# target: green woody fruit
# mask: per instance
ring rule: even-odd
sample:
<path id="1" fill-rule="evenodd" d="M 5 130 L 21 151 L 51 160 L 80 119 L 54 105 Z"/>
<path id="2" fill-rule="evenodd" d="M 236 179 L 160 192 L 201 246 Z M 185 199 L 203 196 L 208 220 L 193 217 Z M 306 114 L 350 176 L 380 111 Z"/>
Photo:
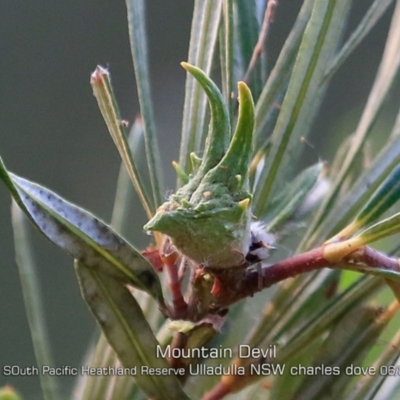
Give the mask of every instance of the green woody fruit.
<path id="1" fill-rule="evenodd" d="M 251 243 L 250 223 L 251 219 L 251 196 L 248 190 L 248 171 L 252 149 L 254 122 L 254 106 L 250 90 L 244 82 L 238 83 L 239 99 L 239 115 L 236 129 L 228 148 L 226 148 L 230 138 L 230 126 L 228 114 L 220 93 L 216 86 L 201 70 L 188 64 L 182 64 L 199 82 L 207 94 L 211 109 L 211 120 L 205 154 L 195 173 L 183 187 L 158 209 L 156 214 L 145 226 L 145 230 L 158 231 L 169 236 L 178 250 L 184 255 L 199 264 L 214 268 L 225 268 L 243 266 Z"/>

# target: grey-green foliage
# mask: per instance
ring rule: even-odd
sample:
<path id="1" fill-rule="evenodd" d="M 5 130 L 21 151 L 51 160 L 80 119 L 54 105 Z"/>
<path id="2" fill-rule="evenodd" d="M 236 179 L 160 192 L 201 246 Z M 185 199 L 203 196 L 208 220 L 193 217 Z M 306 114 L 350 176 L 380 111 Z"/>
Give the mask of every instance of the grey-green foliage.
<path id="1" fill-rule="evenodd" d="M 218 235 L 225 231 L 248 242 L 250 216 L 260 219 L 279 241 L 290 232 L 302 240 L 289 242 L 290 253 L 300 253 L 320 245 L 361 216 L 369 215 L 349 235 L 364 229 L 355 239 L 369 242 L 400 232 L 398 214 L 377 221 L 397 200 L 397 183 L 388 186 L 387 182 L 397 176 L 399 119 L 393 128 L 390 144 L 379 153 L 360 177 L 354 174 L 356 163 L 395 79 L 400 63 L 400 0 L 396 1 L 392 21 L 378 73 L 354 136 L 344 155 L 338 152 L 334 161 L 341 169 L 326 171 L 320 162 L 300 172 L 296 168 L 301 151 L 300 138 L 308 135 L 332 79 L 354 50 L 394 1 L 375 0 L 348 39 L 344 40 L 343 35 L 351 8 L 351 0 L 304 0 L 297 18 L 276 62 L 270 62 L 264 47 L 248 81 L 255 100 L 255 109 L 244 83 L 239 86 L 250 104 L 246 118 L 237 115 L 236 80 L 243 79 L 263 25 L 263 2 L 255 0 L 195 0 L 187 68 L 187 76 L 178 171 L 178 191 L 157 211 L 160 216 L 179 207 L 195 221 L 208 206 L 229 199 L 241 213 L 237 220 L 217 206 L 210 227 Z M 263 349 L 277 345 L 277 357 L 267 361 L 272 365 L 284 365 L 286 371 L 269 376 L 264 389 L 258 375 L 234 376 L 196 375 L 183 383 L 173 372 L 161 377 L 156 375 L 79 377 L 75 392 L 79 399 L 143 399 L 145 395 L 155 399 L 199 399 L 216 384 L 234 393 L 230 398 L 357 399 L 392 399 L 399 388 L 385 384 L 385 376 L 377 374 L 357 377 L 343 373 L 348 366 L 387 365 L 398 361 L 400 336 L 391 330 L 392 342 L 379 349 L 373 347 L 399 308 L 396 300 L 385 310 L 370 301 L 383 290 L 386 281 L 398 297 L 398 272 L 372 267 L 345 264 L 299 276 L 263 291 L 261 295 L 239 302 L 229 311 L 228 318 L 209 314 L 206 321 L 176 321 L 174 328 L 181 332 L 174 334 L 164 317 L 170 312 L 165 272 L 159 276 L 145 257 L 118 234 L 122 229 L 121 210 L 125 210 L 129 183 L 122 168 L 112 228 L 84 210 L 67 202 L 51 191 L 8 172 L 2 162 L 0 176 L 17 204 L 38 229 L 77 260 L 75 265 L 83 296 L 103 331 L 85 363 L 97 368 L 109 367 L 138 369 L 142 366 L 168 369 L 169 361 L 155 356 L 155 349 L 185 335 L 189 338 L 188 347 L 211 345 L 235 349 L 240 343 Z M 139 145 L 130 147 L 107 72 L 101 68 L 96 69 L 91 81 L 99 107 L 148 218 L 152 218 L 162 202 L 163 180 L 150 88 L 145 20 L 145 1 L 126 0 L 130 40 L 143 124 L 138 129 L 143 132 L 150 181 L 147 185 L 137 162 L 141 152 Z M 19 213 L 14 210 L 15 240 L 24 293 L 27 309 L 38 365 L 51 362 L 38 285 Z M 222 251 L 236 253 L 235 263 L 245 255 L 243 249 L 229 248 L 231 239 L 207 243 L 206 227 L 183 220 L 176 231 L 170 226 L 160 228 L 174 239 L 187 227 L 191 241 L 198 239 L 196 252 L 207 261 L 207 246 L 215 253 L 222 242 Z M 204 364 L 210 366 L 235 364 L 249 367 L 255 360 L 205 359 Z M 341 268 L 365 272 L 342 290 L 337 287 L 343 284 Z M 42 377 L 43 396 L 47 399 L 58 398 L 56 385 Z M 193 289 L 201 304 L 201 294 L 219 290 L 206 284 Z M 311 373 L 294 376 L 289 369 L 301 365 L 310 368 Z M 219 65 L 221 69 L 222 91 L 211 80 Z M 341 374 L 329 374 L 316 368 L 322 365 L 338 368 Z M 154 239 L 158 249 L 162 244 L 162 235 L 156 232 Z M 323 182 L 331 182 L 329 188 L 318 194 Z M 276 24 L 281 18 L 279 8 L 274 8 Z M 181 286 L 187 299 L 189 284 Z M 371 200 L 380 210 L 370 211 Z M 211 106 L 211 121 L 207 109 L 207 99 Z M 239 134 L 231 135 L 237 122 Z M 223 398 L 215 393 L 208 400 Z M 269 7 L 275 7 L 277 2 L 269 0 Z M 26 274 L 34 276 L 28 285 Z M 278 250 L 277 257 L 284 258 L 283 252 Z M 274 40 L 269 30 L 267 40 Z"/>

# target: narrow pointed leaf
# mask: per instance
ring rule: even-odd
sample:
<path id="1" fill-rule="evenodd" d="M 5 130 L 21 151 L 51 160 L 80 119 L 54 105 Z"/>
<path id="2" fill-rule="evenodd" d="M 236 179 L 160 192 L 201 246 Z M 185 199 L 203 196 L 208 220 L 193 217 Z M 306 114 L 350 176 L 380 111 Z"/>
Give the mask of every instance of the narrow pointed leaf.
<path id="1" fill-rule="evenodd" d="M 108 393 L 108 387 L 111 383 L 111 381 L 116 381 L 119 383 L 121 376 L 100 375 L 102 376 L 85 374 L 79 376 L 76 382 L 73 392 L 76 398 L 83 400 L 89 400 L 93 398 L 100 399 L 105 399 L 106 393 Z M 121 366 L 113 349 L 108 343 L 103 333 L 101 333 L 96 345 L 92 350 L 91 354 L 84 359 L 83 365 L 87 365 L 91 368 L 101 368 L 113 366 Z M 130 376 L 130 378 L 133 384 L 133 381 Z"/>
<path id="2" fill-rule="evenodd" d="M 51 351 L 44 314 L 44 310 L 37 271 L 28 237 L 25 217 L 22 211 L 13 200 L 12 207 L 12 219 L 14 234 L 14 238 L 16 257 L 24 300 L 25 307 L 33 344 L 37 365 L 40 370 L 45 366 L 53 366 L 54 362 L 52 356 Z M 58 380 L 56 376 L 52 376 L 40 373 L 39 376 L 44 400 L 55 400 L 60 398 L 58 386 Z"/>
<path id="3" fill-rule="evenodd" d="M 365 244 L 371 243 L 384 238 L 395 234 L 400 232 L 400 213 L 396 213 L 396 214 L 375 224 L 361 232 L 357 237 Z"/>
<path id="4" fill-rule="evenodd" d="M 149 76 L 149 64 L 147 54 L 147 45 L 145 6 L 146 2 L 143 0 L 126 0 L 129 34 L 132 55 L 135 73 L 138 96 L 142 119 L 143 117 L 144 135 L 147 161 L 150 175 L 150 179 L 154 204 L 156 209 L 163 201 L 163 191 L 161 159 L 157 137 L 156 127 L 153 106 L 151 96 L 151 88 Z"/>
<path id="5" fill-rule="evenodd" d="M 221 65 L 222 87 L 223 96 L 228 107 L 229 113 L 229 118 L 232 123 L 233 119 L 233 114 L 234 100 L 232 95 L 234 92 L 234 77 L 233 73 L 234 65 L 234 30 L 233 7 L 233 0 L 224 0 L 222 7 L 222 15 L 220 37 L 219 44 L 220 42 L 220 55 Z"/>
<path id="6" fill-rule="evenodd" d="M 283 225 L 287 220 L 291 218 L 305 200 L 307 195 L 309 194 L 316 183 L 323 167 L 321 162 L 306 169 L 295 178 L 272 203 L 268 210 L 267 219 L 269 214 L 274 218 L 267 224 L 267 231 L 273 232 Z"/>
<path id="7" fill-rule="evenodd" d="M 386 280 L 390 280 L 396 282 L 400 282 L 400 271 L 396 271 L 380 268 L 375 268 L 367 266 L 361 265 L 363 266 L 357 266 L 349 264 L 346 264 L 345 268 L 346 270 L 350 270 L 358 272 L 362 272 L 368 274 L 385 279 Z"/>
<path id="8" fill-rule="evenodd" d="M 291 328 L 287 331 L 275 332 L 275 335 L 270 336 L 268 331 L 265 335 L 260 334 L 263 330 L 263 326 L 259 326 L 259 330 L 249 343 L 254 347 L 260 348 L 264 346 L 267 347 L 272 343 L 278 343 L 277 356 L 274 360 L 270 360 L 271 363 L 286 363 L 313 340 L 335 324 L 336 320 L 342 315 L 360 304 L 375 293 L 375 291 L 381 287 L 381 282 L 370 277 L 366 277 L 361 279 L 341 294 L 328 301 L 320 312 L 311 316 L 306 319 L 301 318 L 296 326 Z M 254 374 L 251 376 L 240 376 L 234 375 L 232 380 L 229 379 L 229 375 L 221 379 L 232 384 L 236 391 L 261 377 Z M 250 358 L 240 360 L 241 365 L 248 365 L 255 362 Z M 289 306 L 291 312 L 293 306 Z M 279 346 L 280 341 L 284 342 Z"/>
<path id="9" fill-rule="evenodd" d="M 344 227 L 358 212 L 369 200 L 373 194 L 396 166 L 400 164 L 400 137 L 395 130 L 400 128 L 400 112 L 397 118 L 399 122 L 393 127 L 391 138 L 376 158 L 370 168 L 363 173 L 357 180 L 352 187 L 337 203 L 333 208 L 329 216 L 326 217 L 323 225 L 316 229 L 303 248 L 315 245 L 331 237 Z"/>
<path id="10" fill-rule="evenodd" d="M 268 78 L 268 79 L 256 104 L 256 134 L 257 146 L 265 142 L 266 135 L 270 132 L 265 130 L 274 110 L 274 103 L 278 102 L 279 95 L 285 91 L 296 57 L 306 25 L 310 17 L 314 0 L 305 0 L 299 13 L 295 23 L 281 51 L 278 59 Z"/>
<path id="11" fill-rule="evenodd" d="M 125 399 L 134 385 L 133 379 L 128 375 L 121 376 L 107 375 L 81 375 L 77 380 L 73 391 L 77 398 L 81 400 L 89 400 L 93 398 L 99 399 L 103 398 L 107 395 L 117 399 Z M 127 218 L 133 195 L 133 186 L 123 161 L 120 167 L 111 221 L 112 228 L 119 232 L 123 233 L 127 228 L 128 221 Z M 93 368 L 116 367 L 122 367 L 113 349 L 108 343 L 103 333 L 99 335 L 96 346 L 92 347 L 83 364 Z M 142 119 L 137 117 L 131 129 L 128 140 L 131 151 L 134 159 L 140 161 L 144 154 Z M 145 293 L 137 291 L 135 294 L 136 298 L 141 297 Z M 156 302 L 154 302 L 156 308 L 157 307 Z"/>
<path id="12" fill-rule="evenodd" d="M 264 82 L 266 68 L 265 55 L 261 53 L 260 57 L 263 62 L 258 62 L 254 67 L 248 81 L 245 77 L 246 73 L 252 59 L 253 53 L 258 41 L 261 25 L 260 18 L 263 14 L 257 4 L 257 0 L 235 0 L 236 8 L 235 6 L 237 23 L 237 39 L 239 46 L 240 53 L 239 58 L 242 64 L 243 71 L 239 79 L 246 79 L 249 86 L 255 99 L 258 99 L 260 93 Z"/>
<path id="13" fill-rule="evenodd" d="M 222 0 L 196 0 L 194 6 L 188 59 L 188 63 L 195 66 L 204 71 L 206 75 L 210 75 L 213 58 L 216 46 L 220 22 L 222 6 Z M 180 151 L 179 164 L 186 173 L 191 173 L 190 153 L 200 151 L 206 134 L 206 121 L 207 99 L 200 85 L 192 76 L 188 76 L 186 80 L 182 127 L 181 144 Z"/>
<path id="14" fill-rule="evenodd" d="M 329 66 L 325 76 L 324 80 L 329 80 L 332 76 L 340 67 L 344 63 L 348 57 L 362 41 L 376 24 L 394 0 L 375 0 L 357 27 L 335 57 Z"/>
<path id="15" fill-rule="evenodd" d="M 124 163 L 122 162 L 121 164 L 117 182 L 117 186 L 115 196 L 111 221 L 110 225 L 120 233 L 124 233 L 128 227 L 128 217 L 129 207 L 132 203 L 133 191 L 132 183 Z M 143 155 L 143 128 L 141 118 L 137 118 L 132 127 L 127 141 L 132 153 L 132 157 L 136 162 L 140 162 Z"/>
<path id="16" fill-rule="evenodd" d="M 392 19 L 391 26 L 380 66 L 367 102 L 353 138 L 352 145 L 343 162 L 341 168 L 338 172 L 328 196 L 324 200 L 309 227 L 305 237 L 311 236 L 312 234 L 331 211 L 345 180 L 348 176 L 369 135 L 376 120 L 384 104 L 384 101 L 390 90 L 395 79 L 400 66 L 400 1 L 397 1 L 394 13 Z"/>
<path id="17" fill-rule="evenodd" d="M 274 188 L 282 184 L 281 178 L 286 171 L 293 163 L 293 159 L 300 149 L 299 142 L 301 136 L 307 135 L 310 125 L 310 115 L 314 117 L 319 106 L 325 87 L 320 86 L 327 66 L 340 38 L 349 9 L 350 2 L 330 0 L 322 0 L 314 3 L 313 11 L 304 34 L 285 98 L 283 102 L 281 111 L 271 138 L 273 144 L 260 178 L 258 187 L 255 193 L 255 215 L 262 215 L 266 207 Z M 288 153 L 292 157 L 283 157 Z"/>
<path id="18" fill-rule="evenodd" d="M 374 194 L 369 202 L 365 206 L 357 216 L 355 221 L 357 225 L 364 226 L 369 224 L 378 218 L 392 206 L 397 202 L 400 197 L 400 165 L 398 165 L 390 174 L 387 178 Z"/>
<path id="19" fill-rule="evenodd" d="M 373 195 L 368 203 L 361 210 L 355 219 L 335 237 L 339 237 L 342 239 L 346 239 L 364 226 L 368 225 L 377 219 L 393 205 L 397 202 L 400 197 L 400 164 L 390 174 L 387 178 Z"/>
<path id="20" fill-rule="evenodd" d="M 90 267 L 98 269 L 124 282 L 129 283 L 147 292 L 163 305 L 163 297 L 160 282 L 151 264 L 135 249 L 103 222 L 86 211 L 64 200 L 56 194 L 45 188 L 8 172 L 3 167 L 0 171 L 0 177 L 5 181 L 17 203 L 22 204 L 23 210 L 39 230 L 51 241 Z"/>
<path id="21" fill-rule="evenodd" d="M 76 271 L 80 284 L 82 295 L 97 320 L 109 342 L 114 349 L 124 367 L 129 368 L 138 386 L 151 398 L 155 400 L 168 400 L 172 398 L 185 400 L 190 398 L 184 393 L 177 377 L 173 372 L 165 376 L 159 376 L 150 372 L 145 372 L 144 368 L 156 368 L 160 371 L 169 368 L 168 362 L 162 357 L 157 357 L 157 349 L 158 343 L 140 307 L 128 289 L 118 281 L 83 265 L 82 263 L 76 262 Z"/>
<path id="22" fill-rule="evenodd" d="M 380 388 L 387 378 L 387 376 L 383 374 L 379 374 L 378 376 L 374 375 L 368 375 L 361 378 L 351 392 L 347 395 L 347 400 L 368 400 L 377 399 L 376 395 Z M 400 355 L 400 331 L 398 331 L 394 337 L 387 345 L 385 349 L 374 363 L 373 366 L 378 372 L 381 366 L 388 366 L 395 365 L 397 360 Z M 396 398 L 396 396 L 390 396 L 390 398 Z"/>
<path id="23" fill-rule="evenodd" d="M 149 219 L 154 213 L 156 208 L 154 204 L 148 196 L 144 182 L 131 151 L 127 138 L 125 134 L 117 103 L 114 95 L 108 71 L 102 67 L 98 66 L 91 76 L 91 83 L 97 102 L 110 134 L 118 150 L 123 161 L 144 209 Z"/>
<path id="24" fill-rule="evenodd" d="M 324 399 L 327 392 L 334 398 L 341 399 L 346 398 L 343 392 L 349 381 L 347 374 L 345 372 L 347 367 L 354 365 L 360 365 L 365 357 L 367 352 L 375 343 L 381 332 L 393 316 L 392 312 L 389 318 L 385 318 L 384 321 L 380 320 L 378 310 L 369 307 L 359 306 L 340 319 L 330 332 L 323 345 L 320 349 L 314 350 L 315 364 L 317 366 L 324 365 L 332 367 L 340 373 L 333 373 L 327 374 L 323 372 L 314 374 L 305 378 L 293 397 L 297 399 L 306 399 L 319 398 Z"/>

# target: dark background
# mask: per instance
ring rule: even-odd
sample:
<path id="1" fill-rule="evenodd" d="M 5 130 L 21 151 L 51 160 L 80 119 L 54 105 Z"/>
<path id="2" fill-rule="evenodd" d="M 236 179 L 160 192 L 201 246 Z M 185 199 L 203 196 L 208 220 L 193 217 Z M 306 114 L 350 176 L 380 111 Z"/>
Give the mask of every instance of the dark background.
<path id="1" fill-rule="evenodd" d="M 123 117 L 131 122 L 139 111 L 135 91 L 124 4 L 122 0 L 66 0 L 4 1 L 0 2 L 0 154 L 10 170 L 50 188 L 109 222 L 119 164 L 119 158 L 100 115 L 89 82 L 90 74 L 98 64 L 109 67 Z M 178 63 L 186 59 L 193 1 L 181 0 L 148 0 L 147 9 L 152 87 L 166 180 L 166 190 L 174 187 L 174 176 L 170 161 L 178 157 L 179 142 L 185 73 Z M 89 341 L 95 322 L 81 299 L 70 258 L 34 231 L 32 235 L 56 366 L 79 365 Z M 389 12 L 343 67 L 333 81 L 317 122 L 313 128 L 312 140 L 319 155 L 329 160 L 329 149 L 338 146 L 334 138 L 353 130 L 372 84 L 381 55 L 390 20 Z M 18 388 L 28 399 L 40 399 L 38 378 L 19 377 L 7 378 L 2 375 L 2 365 L 33 366 L 35 362 L 14 255 L 10 214 L 10 198 L 4 186 L 0 183 L 0 386 L 8 382 Z M 281 0 L 268 45 L 270 59 L 275 59 L 301 3 L 293 0 Z M 355 26 L 371 1 L 359 0 L 354 2 L 349 31 Z M 128 235 L 139 246 L 145 246 L 146 238 L 139 228 Z M 132 220 L 132 226 L 141 226 L 145 221 L 139 208 Z M 68 378 L 61 378 L 63 388 L 67 394 L 73 384 Z M 389 98 L 387 115 L 392 118 L 392 103 Z"/>

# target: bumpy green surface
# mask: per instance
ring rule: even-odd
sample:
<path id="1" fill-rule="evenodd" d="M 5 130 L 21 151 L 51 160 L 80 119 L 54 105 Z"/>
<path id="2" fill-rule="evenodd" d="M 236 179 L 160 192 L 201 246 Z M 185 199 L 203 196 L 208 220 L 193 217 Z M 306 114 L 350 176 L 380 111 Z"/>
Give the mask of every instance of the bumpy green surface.
<path id="1" fill-rule="evenodd" d="M 238 83 L 239 97 L 239 116 L 236 129 L 228 148 L 224 149 L 225 143 L 229 143 L 230 134 L 228 113 L 217 88 L 203 72 L 195 67 L 185 64 L 185 68 L 197 79 L 208 95 L 212 115 L 204 158 L 198 168 L 183 187 L 158 209 L 157 214 L 146 224 L 145 229 L 161 232 L 171 237 L 175 246 L 186 256 L 200 264 L 215 268 L 229 268 L 243 265 L 250 243 L 251 195 L 248 191 L 247 175 L 252 148 L 254 121 L 254 106 L 250 91 L 244 82 Z"/>

